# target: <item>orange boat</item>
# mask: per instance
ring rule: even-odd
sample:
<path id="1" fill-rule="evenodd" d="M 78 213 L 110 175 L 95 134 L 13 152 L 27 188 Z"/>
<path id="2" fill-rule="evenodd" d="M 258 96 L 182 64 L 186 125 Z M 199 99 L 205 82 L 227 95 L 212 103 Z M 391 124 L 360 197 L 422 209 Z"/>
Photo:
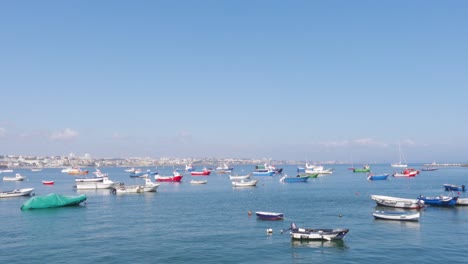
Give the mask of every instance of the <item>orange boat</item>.
<path id="1" fill-rule="evenodd" d="M 84 171 L 80 169 L 76 168 L 71 170 L 67 173 L 70 175 L 86 175 L 90 172 L 88 170 L 84 170 Z"/>

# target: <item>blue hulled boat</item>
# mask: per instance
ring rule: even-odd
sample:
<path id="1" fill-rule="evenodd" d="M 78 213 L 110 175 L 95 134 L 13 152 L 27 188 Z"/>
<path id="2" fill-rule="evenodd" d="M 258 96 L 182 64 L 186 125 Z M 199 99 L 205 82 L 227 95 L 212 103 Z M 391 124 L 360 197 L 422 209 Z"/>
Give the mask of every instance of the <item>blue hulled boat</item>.
<path id="1" fill-rule="evenodd" d="M 369 180 L 386 180 L 389 176 L 389 174 L 383 174 L 379 175 L 369 174 L 367 178 Z"/>
<path id="2" fill-rule="evenodd" d="M 443 196 L 443 195 L 435 197 L 429 197 L 420 195 L 417 200 L 424 201 L 425 206 L 426 205 L 439 206 L 454 206 L 456 203 L 458 199 L 458 196 L 453 197 L 447 196 Z"/>
<path id="3" fill-rule="evenodd" d="M 302 175 L 297 175 L 297 177 L 289 177 L 286 175 L 280 179 L 280 182 L 292 183 L 293 182 L 308 182 L 306 181 L 310 178 L 309 177 L 308 175 L 300 176 Z"/>
<path id="4" fill-rule="evenodd" d="M 444 189 L 447 191 L 465 191 L 465 185 L 457 186 L 459 185 L 449 184 L 444 184 Z"/>
<path id="5" fill-rule="evenodd" d="M 283 213 L 267 212 L 263 212 L 259 211 L 255 213 L 259 219 L 268 220 L 283 220 L 284 216 L 284 214 Z"/>

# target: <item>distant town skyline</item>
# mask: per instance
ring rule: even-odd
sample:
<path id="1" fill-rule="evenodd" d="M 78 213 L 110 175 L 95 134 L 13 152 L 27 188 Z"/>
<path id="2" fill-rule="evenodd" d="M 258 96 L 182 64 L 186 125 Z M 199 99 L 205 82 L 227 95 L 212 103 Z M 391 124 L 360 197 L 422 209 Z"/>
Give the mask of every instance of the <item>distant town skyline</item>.
<path id="1" fill-rule="evenodd" d="M 1 61 L 2 113 L 0 117 L 0 151 L 7 155 L 61 155 L 89 153 L 93 157 L 228 157 L 284 160 L 337 161 L 391 163 L 399 160 L 398 144 L 407 162 L 468 162 L 468 124 L 464 122 L 468 109 L 465 105 L 468 91 L 468 15 L 468 1 L 409 1 L 373 2 L 365 1 L 334 2 L 326 1 L 242 1 L 152 1 L 141 3 L 121 1 L 57 1 L 23 2 L 9 1 L 0 3 L 0 23 L 8 26 L 0 29 L 2 37 Z"/>

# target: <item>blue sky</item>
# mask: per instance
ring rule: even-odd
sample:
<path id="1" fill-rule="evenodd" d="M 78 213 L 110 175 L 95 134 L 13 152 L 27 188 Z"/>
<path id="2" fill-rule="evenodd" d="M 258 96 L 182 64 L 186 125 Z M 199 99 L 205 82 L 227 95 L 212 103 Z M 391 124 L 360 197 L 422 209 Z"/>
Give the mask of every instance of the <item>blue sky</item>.
<path id="1" fill-rule="evenodd" d="M 356 162 L 397 162 L 399 141 L 408 162 L 468 162 L 467 96 L 468 76 L 468 1 L 161 1 L 4 1 L 0 2 L 0 84 L 2 95 L 0 122 L 0 153 L 19 155 L 60 155 L 89 153 L 94 157 L 227 157 L 289 159 L 314 161 L 345 160 Z"/>

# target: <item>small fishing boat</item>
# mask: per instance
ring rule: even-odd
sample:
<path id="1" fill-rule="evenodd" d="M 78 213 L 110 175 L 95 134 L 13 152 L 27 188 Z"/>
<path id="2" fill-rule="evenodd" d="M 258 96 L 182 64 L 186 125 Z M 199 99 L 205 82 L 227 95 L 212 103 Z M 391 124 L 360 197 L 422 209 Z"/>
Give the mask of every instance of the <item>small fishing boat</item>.
<path id="1" fill-rule="evenodd" d="M 284 215 L 283 213 L 269 212 L 258 211 L 257 213 L 256 211 L 256 215 L 258 219 L 267 220 L 282 220 L 284 219 Z"/>
<path id="2" fill-rule="evenodd" d="M 418 200 L 425 201 L 423 202 L 427 205 L 438 206 L 452 206 L 456 204 L 458 197 L 458 196 L 453 197 L 449 196 L 442 195 L 434 197 L 429 197 L 421 195 L 418 198 Z"/>
<path id="3" fill-rule="evenodd" d="M 14 177 L 10 177 L 6 176 L 2 178 L 4 182 L 5 181 L 22 181 L 26 178 L 25 177 L 18 173 L 15 173 L 17 174 Z"/>
<path id="4" fill-rule="evenodd" d="M 298 228 L 295 223 L 291 223 L 290 235 L 293 240 L 328 240 L 326 241 L 335 240 L 341 240 L 346 236 L 350 229 L 335 229 L 303 228 Z"/>
<path id="5" fill-rule="evenodd" d="M 76 178 L 75 181 L 76 183 L 91 182 L 102 182 L 104 178 L 105 177 L 95 177 L 91 178 Z"/>
<path id="6" fill-rule="evenodd" d="M 249 177 L 253 174 L 248 174 L 246 175 L 232 175 L 228 176 L 230 180 L 239 180 L 246 179 L 251 178 Z"/>
<path id="7" fill-rule="evenodd" d="M 443 184 L 445 190 L 448 191 L 465 191 L 465 185 L 457 186 L 459 185 L 449 184 Z"/>
<path id="8" fill-rule="evenodd" d="M 388 176 L 390 175 L 388 174 L 375 175 L 371 173 L 371 174 L 368 175 L 367 179 L 370 180 L 387 180 Z"/>
<path id="9" fill-rule="evenodd" d="M 252 187 L 256 186 L 256 185 L 258 182 L 258 180 L 251 180 L 249 181 L 241 180 L 239 181 L 232 181 L 232 186 L 235 187 Z"/>
<path id="10" fill-rule="evenodd" d="M 205 184 L 208 182 L 205 180 L 191 180 L 190 183 L 193 184 Z"/>
<path id="11" fill-rule="evenodd" d="M 211 171 L 205 168 L 201 171 L 192 171 L 190 172 L 192 176 L 206 176 L 210 175 Z"/>
<path id="12" fill-rule="evenodd" d="M 173 176 L 165 176 L 155 175 L 154 177 L 157 182 L 180 182 L 182 180 L 183 176 L 183 175 L 176 171 L 174 171 L 173 174 Z"/>
<path id="13" fill-rule="evenodd" d="M 303 175 L 305 176 L 298 175 L 295 177 L 289 177 L 285 174 L 280 180 L 280 182 L 286 183 L 303 182 L 308 182 L 306 181 L 310 178 L 309 177 L 308 175 Z"/>
<path id="14" fill-rule="evenodd" d="M 406 212 L 386 211 L 376 211 L 372 214 L 375 218 L 376 219 L 395 220 L 402 221 L 419 221 L 420 216 L 420 212 Z"/>
<path id="15" fill-rule="evenodd" d="M 0 198 L 18 197 L 21 196 L 28 196 L 33 194 L 34 188 L 25 188 L 23 189 L 17 189 L 10 191 L 4 191 L 0 192 Z"/>
<path id="16" fill-rule="evenodd" d="M 353 172 L 356 173 L 363 173 L 370 172 L 371 170 L 370 166 L 368 165 L 364 165 L 363 168 L 353 168 Z"/>
<path id="17" fill-rule="evenodd" d="M 458 198 L 456 204 L 456 205 L 467 206 L 468 206 L 468 198 Z"/>
<path id="18" fill-rule="evenodd" d="M 158 187 L 160 186 L 160 183 L 152 182 L 150 177 L 147 177 L 145 180 L 145 185 L 143 185 L 143 191 L 146 192 L 156 192 Z"/>
<path id="19" fill-rule="evenodd" d="M 400 208 L 413 209 L 418 209 L 424 207 L 424 202 L 423 200 L 402 198 L 389 196 L 377 195 L 371 195 L 371 199 L 375 201 L 378 205 L 390 207 Z"/>
<path id="20" fill-rule="evenodd" d="M 434 167 L 425 167 L 420 170 L 425 171 L 434 171 L 439 169 L 435 167 Z"/>
<path id="21" fill-rule="evenodd" d="M 103 177 L 102 180 L 103 181 L 95 182 L 75 182 L 76 186 L 76 189 L 80 190 L 99 189 L 110 189 L 114 188 L 119 184 L 115 182 L 114 182 L 107 177 Z"/>
<path id="22" fill-rule="evenodd" d="M 36 196 L 29 199 L 21 206 L 21 210 L 36 209 L 40 209 L 60 207 L 71 206 L 76 206 L 83 202 L 87 199 L 87 196 L 84 194 L 77 196 L 68 196 L 56 194 L 52 193 L 52 194 L 40 196 Z"/>
<path id="23" fill-rule="evenodd" d="M 56 182 L 52 181 L 43 180 L 42 183 L 44 185 L 54 185 L 54 183 Z"/>
<path id="24" fill-rule="evenodd" d="M 111 193 L 116 194 L 120 194 L 137 193 L 143 193 L 144 191 L 144 186 L 140 185 L 125 185 L 124 183 L 120 183 L 119 185 L 111 190 Z"/>

